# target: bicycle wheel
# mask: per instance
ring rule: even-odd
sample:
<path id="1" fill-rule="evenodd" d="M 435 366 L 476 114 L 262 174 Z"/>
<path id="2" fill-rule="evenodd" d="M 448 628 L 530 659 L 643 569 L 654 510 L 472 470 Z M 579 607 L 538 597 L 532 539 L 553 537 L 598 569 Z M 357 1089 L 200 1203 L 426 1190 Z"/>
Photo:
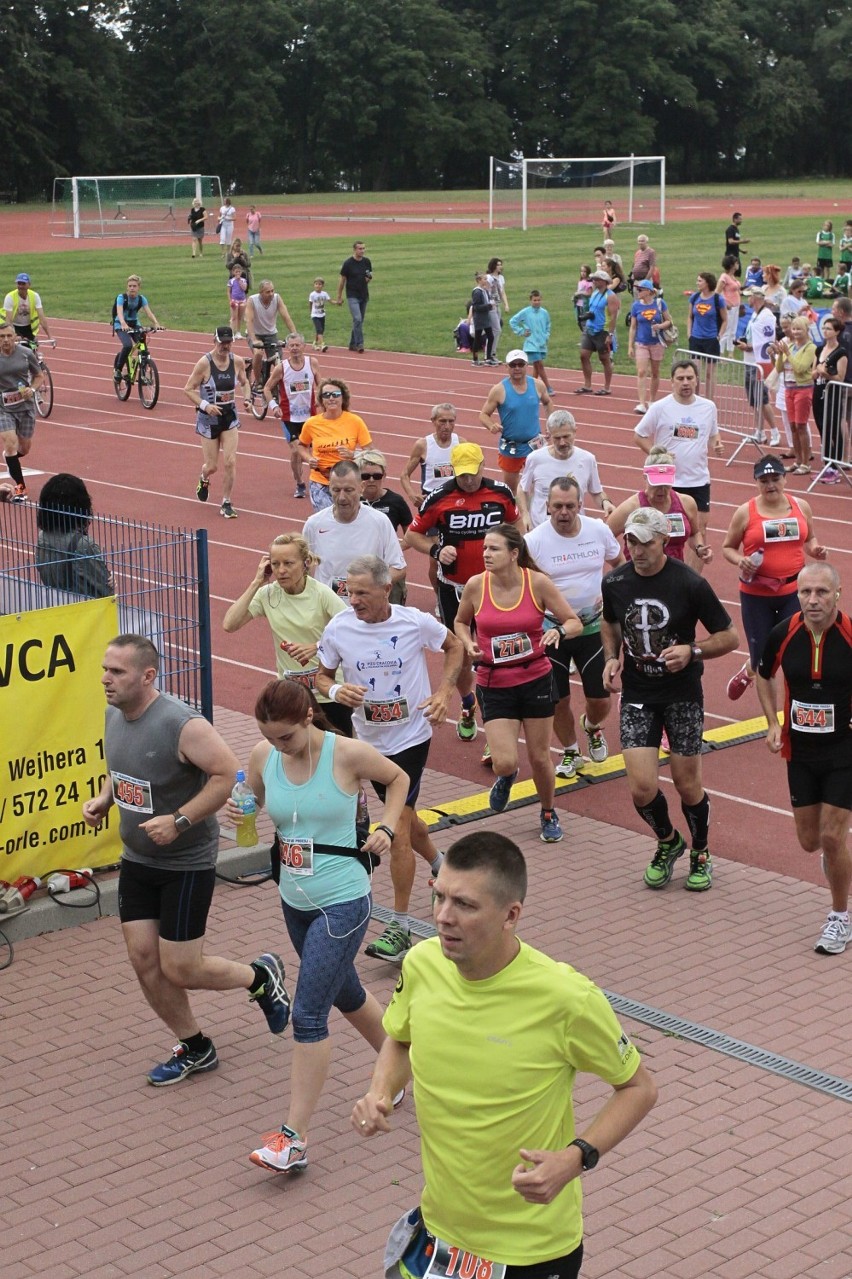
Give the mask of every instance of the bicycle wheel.
<path id="1" fill-rule="evenodd" d="M 115 393 L 118 399 L 123 402 L 128 400 L 131 393 L 132 382 L 126 365 L 117 381 L 113 374 L 113 384 Z"/>
<path id="2" fill-rule="evenodd" d="M 35 393 L 35 405 L 38 415 L 44 419 L 49 418 L 54 402 L 54 388 L 52 376 L 47 365 L 42 362 L 41 369 L 44 379 L 41 386 Z"/>
<path id="3" fill-rule="evenodd" d="M 258 383 L 251 387 L 251 414 L 258 420 L 262 420 L 266 417 L 269 406 L 264 396 L 262 383 Z"/>
<path id="4" fill-rule="evenodd" d="M 140 364 L 138 378 L 138 389 L 139 397 L 144 408 L 150 410 L 154 408 L 158 400 L 160 388 L 159 374 L 155 363 L 151 358 Z"/>

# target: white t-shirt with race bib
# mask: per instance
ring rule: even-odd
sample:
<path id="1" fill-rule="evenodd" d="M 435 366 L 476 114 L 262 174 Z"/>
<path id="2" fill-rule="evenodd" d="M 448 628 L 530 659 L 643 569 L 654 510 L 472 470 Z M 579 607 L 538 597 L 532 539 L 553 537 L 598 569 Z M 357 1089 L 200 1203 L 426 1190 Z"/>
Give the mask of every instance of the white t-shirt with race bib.
<path id="1" fill-rule="evenodd" d="M 637 435 L 667 449 L 675 458 L 676 465 L 675 486 L 679 488 L 696 488 L 710 483 L 710 475 L 707 461 L 709 441 L 718 431 L 716 405 L 710 400 L 697 395 L 689 406 L 681 404 L 672 394 L 651 406 L 634 430 Z"/>
<path id="2" fill-rule="evenodd" d="M 392 569 L 405 569 L 406 565 L 394 527 L 385 514 L 366 506 L 361 506 L 354 520 L 344 524 L 336 519 L 331 508 L 321 510 L 309 517 L 304 525 L 303 534 L 311 549 L 321 560 L 314 573 L 315 579 L 328 586 L 341 597 L 347 599 L 346 576 L 349 564 L 358 556 L 375 555 Z"/>
<path id="3" fill-rule="evenodd" d="M 621 551 L 618 542 L 603 520 L 580 516 L 580 530 L 576 536 L 565 536 L 555 530 L 549 520 L 524 536 L 530 551 L 540 568 L 551 577 L 562 594 L 586 626 L 597 620 L 601 612 L 601 581 L 608 561 L 618 560 Z"/>
<path id="4" fill-rule="evenodd" d="M 576 479 L 580 487 L 581 503 L 587 491 L 595 495 L 603 492 L 595 456 L 589 451 L 574 446 L 569 458 L 563 460 L 552 456 L 549 448 L 539 449 L 527 458 L 520 480 L 520 487 L 528 497 L 532 524 L 536 528 L 548 519 L 546 506 L 549 487 L 553 480 L 571 475 Z"/>

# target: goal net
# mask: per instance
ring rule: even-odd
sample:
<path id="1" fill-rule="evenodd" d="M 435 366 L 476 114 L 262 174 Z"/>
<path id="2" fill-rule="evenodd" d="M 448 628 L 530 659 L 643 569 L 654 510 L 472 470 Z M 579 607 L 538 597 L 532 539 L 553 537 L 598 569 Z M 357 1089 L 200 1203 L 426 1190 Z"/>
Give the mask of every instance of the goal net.
<path id="1" fill-rule="evenodd" d="M 184 175 L 80 176 L 54 179 L 51 230 L 54 236 L 91 237 L 188 234 L 186 215 L 193 200 L 198 197 L 204 205 L 218 207 L 222 201 L 221 184 L 219 176 Z"/>
<path id="2" fill-rule="evenodd" d="M 520 229 L 566 223 L 602 223 L 604 200 L 611 200 L 618 223 L 665 223 L 665 156 L 575 157 L 514 158 L 508 161 L 491 156 L 490 163 L 489 204 L 489 228 L 520 228 Z"/>

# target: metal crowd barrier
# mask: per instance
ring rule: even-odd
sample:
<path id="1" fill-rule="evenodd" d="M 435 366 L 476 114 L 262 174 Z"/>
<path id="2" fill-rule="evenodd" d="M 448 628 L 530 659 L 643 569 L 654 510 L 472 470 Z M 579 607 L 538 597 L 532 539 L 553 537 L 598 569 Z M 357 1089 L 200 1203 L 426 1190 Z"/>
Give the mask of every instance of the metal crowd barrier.
<path id="1" fill-rule="evenodd" d="M 699 368 L 698 394 L 712 400 L 716 404 L 719 428 L 736 437 L 740 441 L 725 466 L 730 466 L 742 450 L 750 444 L 761 457 L 763 452 L 760 442 L 763 433 L 761 409 L 765 392 L 762 367 L 727 357 L 699 354 L 679 347 L 673 354 L 673 361 L 688 359 Z"/>
<path id="2" fill-rule="evenodd" d="M 808 487 L 808 493 L 832 469 L 852 488 L 852 441 L 850 429 L 852 425 L 852 384 L 830 380 L 825 387 L 822 414 L 822 424 L 817 423 L 820 430 L 822 468 Z"/>

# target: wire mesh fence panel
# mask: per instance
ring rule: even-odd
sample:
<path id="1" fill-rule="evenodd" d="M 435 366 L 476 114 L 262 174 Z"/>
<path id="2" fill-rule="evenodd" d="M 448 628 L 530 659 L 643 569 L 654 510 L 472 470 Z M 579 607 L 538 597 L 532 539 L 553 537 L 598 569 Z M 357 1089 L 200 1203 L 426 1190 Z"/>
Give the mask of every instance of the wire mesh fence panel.
<path id="1" fill-rule="evenodd" d="M 40 527 L 35 503 L 4 503 L 0 505 L 0 614 L 11 614 L 66 605 L 84 599 L 116 594 L 122 633 L 143 634 L 153 641 L 161 660 L 158 686 L 212 717 L 212 694 L 207 533 L 97 515 L 81 517 L 80 513 L 51 511 Z"/>
<path id="2" fill-rule="evenodd" d="M 814 416 L 821 436 L 821 468 L 808 487 L 809 492 L 819 483 L 841 484 L 844 480 L 852 488 L 852 384 L 836 381 L 830 381 L 815 389 L 814 404 Z"/>

